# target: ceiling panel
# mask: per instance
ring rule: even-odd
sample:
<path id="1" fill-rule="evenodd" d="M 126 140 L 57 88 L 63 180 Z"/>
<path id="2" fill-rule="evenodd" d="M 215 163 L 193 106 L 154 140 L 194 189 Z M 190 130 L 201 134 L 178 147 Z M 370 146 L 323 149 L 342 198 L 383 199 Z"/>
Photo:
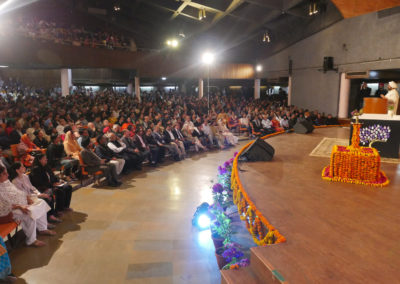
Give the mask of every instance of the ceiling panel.
<path id="1" fill-rule="evenodd" d="M 369 13 L 399 6 L 400 6 L 400 0 L 343 0 L 332 0 L 332 1 L 340 11 L 344 18 L 356 17 L 357 16 Z"/>

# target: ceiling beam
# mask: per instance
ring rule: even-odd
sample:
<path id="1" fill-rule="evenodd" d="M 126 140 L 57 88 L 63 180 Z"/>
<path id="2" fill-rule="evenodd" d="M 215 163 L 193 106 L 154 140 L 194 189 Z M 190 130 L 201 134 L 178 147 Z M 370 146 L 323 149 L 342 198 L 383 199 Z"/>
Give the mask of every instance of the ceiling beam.
<path id="1" fill-rule="evenodd" d="M 184 0 L 182 4 L 180 5 L 176 11 L 175 10 L 172 16 L 171 15 L 171 20 L 176 18 L 180 13 L 181 15 L 181 13 L 191 1 L 192 0 Z"/>
<path id="2" fill-rule="evenodd" d="M 154 3 L 150 1 L 145 1 L 141 3 L 144 3 L 154 7 L 167 11 L 176 13 L 176 10 Z M 197 22 L 201 22 L 198 18 L 188 14 L 180 12 L 179 15 L 181 15 L 192 19 L 196 21 Z"/>
<path id="3" fill-rule="evenodd" d="M 211 28 L 213 26 L 221 20 L 227 15 L 231 13 L 243 3 L 244 3 L 244 0 L 232 0 L 230 4 L 224 12 L 217 13 L 214 17 L 212 21 L 208 26 L 207 24 L 207 29 Z"/>

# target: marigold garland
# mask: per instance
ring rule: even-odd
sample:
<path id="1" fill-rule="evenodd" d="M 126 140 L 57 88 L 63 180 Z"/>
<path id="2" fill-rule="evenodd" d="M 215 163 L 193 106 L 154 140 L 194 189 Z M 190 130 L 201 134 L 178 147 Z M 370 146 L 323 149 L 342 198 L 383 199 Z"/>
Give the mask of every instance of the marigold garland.
<path id="1" fill-rule="evenodd" d="M 276 229 L 268 221 L 256 207 L 252 201 L 251 201 L 240 180 L 238 172 L 238 158 L 244 150 L 246 150 L 252 143 L 252 141 L 243 147 L 238 153 L 234 159 L 232 168 L 231 183 L 231 187 L 233 191 L 233 202 L 237 205 L 241 220 L 245 221 L 247 229 L 252 236 L 255 243 L 260 246 L 264 246 L 270 244 L 276 244 L 286 242 L 286 238 Z M 261 139 L 266 139 L 273 136 L 285 133 L 285 131 L 278 132 L 261 137 Z M 334 125 L 328 126 L 313 126 L 316 128 L 339 127 L 345 125 Z"/>
<path id="2" fill-rule="evenodd" d="M 359 123 L 353 123 L 352 144 L 349 146 L 343 146 L 335 145 L 332 150 L 331 156 L 330 165 L 324 168 L 322 172 L 322 178 L 325 180 L 358 184 L 383 187 L 389 184 L 389 180 L 383 171 L 380 170 L 381 161 L 379 153 L 375 148 L 365 147 L 359 147 L 360 139 L 359 135 L 361 124 Z"/>

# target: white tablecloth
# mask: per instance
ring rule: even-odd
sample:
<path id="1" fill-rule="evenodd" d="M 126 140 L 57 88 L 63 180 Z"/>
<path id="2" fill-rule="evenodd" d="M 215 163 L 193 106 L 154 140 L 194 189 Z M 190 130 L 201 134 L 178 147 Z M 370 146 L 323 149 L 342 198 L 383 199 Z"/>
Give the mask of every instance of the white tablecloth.
<path id="1" fill-rule="evenodd" d="M 363 114 L 359 116 L 359 119 L 372 120 L 396 120 L 400 121 L 400 115 L 396 115 L 392 117 L 386 114 Z M 355 117 L 352 118 L 355 119 Z"/>

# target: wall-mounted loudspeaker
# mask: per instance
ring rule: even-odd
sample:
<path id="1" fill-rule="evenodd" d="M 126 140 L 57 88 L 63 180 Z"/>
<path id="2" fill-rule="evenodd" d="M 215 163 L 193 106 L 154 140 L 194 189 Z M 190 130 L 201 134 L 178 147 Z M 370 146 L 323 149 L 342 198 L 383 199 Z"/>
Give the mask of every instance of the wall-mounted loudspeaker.
<path id="1" fill-rule="evenodd" d="M 333 57 L 324 57 L 323 66 L 323 71 L 325 72 L 330 70 L 334 70 L 334 61 Z"/>

